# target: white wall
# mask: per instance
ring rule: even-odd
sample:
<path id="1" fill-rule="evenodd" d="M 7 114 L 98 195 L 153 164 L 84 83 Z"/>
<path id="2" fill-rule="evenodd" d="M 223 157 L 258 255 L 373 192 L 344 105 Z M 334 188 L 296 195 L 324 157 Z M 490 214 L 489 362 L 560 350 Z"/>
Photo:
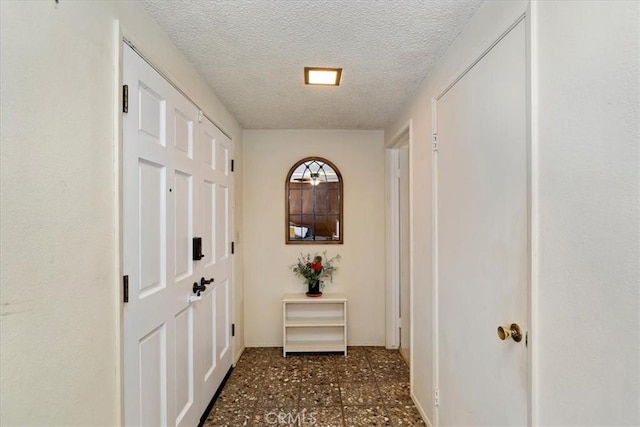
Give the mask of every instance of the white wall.
<path id="1" fill-rule="evenodd" d="M 538 189 L 537 217 L 539 222 L 538 293 L 537 315 L 539 424 L 545 425 L 640 425 L 640 175 L 640 3 L 623 1 L 541 2 L 534 5 L 535 45 L 537 49 L 537 107 Z"/>
<path id="2" fill-rule="evenodd" d="M 348 296 L 348 345 L 384 345 L 384 287 L 385 273 L 384 244 L 384 156 L 382 131 L 250 130 L 244 130 L 244 233 L 243 240 L 245 247 L 245 341 L 247 346 L 282 346 L 282 317 L 281 298 L 284 293 L 307 291 L 303 281 L 293 275 L 289 267 L 296 262 L 298 254 L 326 250 L 330 256 L 339 253 L 342 257 L 333 284 L 328 283 L 325 292 L 345 292 Z M 344 245 L 286 245 L 284 241 L 285 180 L 291 167 L 302 158 L 315 155 L 326 158 L 334 163 L 341 172 L 344 182 Z"/>
<path id="3" fill-rule="evenodd" d="M 533 260 L 538 298 L 533 302 L 538 320 L 536 361 L 537 406 L 534 417 L 542 425 L 640 425 L 640 363 L 639 229 L 638 80 L 638 2 L 553 1 L 533 4 L 532 29 L 537 53 L 533 63 L 537 101 L 534 117 L 534 146 L 539 157 L 534 172 L 535 200 L 534 213 L 538 226 L 539 256 Z M 389 139 L 412 118 L 414 136 L 412 150 L 414 237 L 413 359 L 414 379 L 413 390 L 418 404 L 433 421 L 433 308 L 431 202 L 432 195 L 431 100 L 453 76 L 457 74 L 527 8 L 527 2 L 486 2 L 419 88 L 416 96 L 384 132 Z"/>
<path id="4" fill-rule="evenodd" d="M 115 186 L 117 149 L 114 128 L 114 89 L 116 73 L 114 19 L 120 19 L 124 29 L 140 48 L 238 142 L 242 138 L 239 125 L 137 2 L 103 1 L 99 2 L 4 1 L 0 3 L 1 81 L 1 278 L 0 425 L 120 425 L 120 302 L 117 193 Z"/>

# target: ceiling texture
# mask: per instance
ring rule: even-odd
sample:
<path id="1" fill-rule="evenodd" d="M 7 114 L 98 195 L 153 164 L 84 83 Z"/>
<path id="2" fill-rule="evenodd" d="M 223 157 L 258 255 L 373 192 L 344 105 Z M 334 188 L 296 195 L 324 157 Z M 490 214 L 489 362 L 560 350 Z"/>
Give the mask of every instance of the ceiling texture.
<path id="1" fill-rule="evenodd" d="M 253 0 L 199 0 L 193 1 L 141 0 L 145 9 L 158 23 L 245 129 L 382 129 L 393 120 L 437 61 L 478 9 L 483 0 Z M 342 81 L 339 87 L 304 86 L 304 66 L 343 68 Z"/>

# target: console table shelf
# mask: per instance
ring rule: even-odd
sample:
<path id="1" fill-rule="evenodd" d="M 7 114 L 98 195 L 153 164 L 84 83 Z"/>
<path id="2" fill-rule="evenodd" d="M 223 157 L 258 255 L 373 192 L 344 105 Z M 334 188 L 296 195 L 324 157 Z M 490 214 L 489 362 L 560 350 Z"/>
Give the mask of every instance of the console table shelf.
<path id="1" fill-rule="evenodd" d="M 282 300 L 283 308 L 283 354 L 286 358 L 287 353 L 298 352 L 343 352 L 346 356 L 347 350 L 347 299 L 345 294 L 333 293 L 328 293 L 318 297 L 308 297 L 304 294 L 285 294 Z"/>

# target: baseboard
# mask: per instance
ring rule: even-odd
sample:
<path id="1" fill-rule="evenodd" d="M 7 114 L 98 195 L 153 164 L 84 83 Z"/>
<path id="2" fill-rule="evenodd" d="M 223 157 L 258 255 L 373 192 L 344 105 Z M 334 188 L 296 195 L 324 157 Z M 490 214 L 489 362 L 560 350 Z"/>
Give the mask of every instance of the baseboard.
<path id="1" fill-rule="evenodd" d="M 385 347 L 385 343 L 383 342 L 348 342 L 348 347 Z"/>
<path id="2" fill-rule="evenodd" d="M 233 366 L 235 367 L 237 364 L 243 353 L 246 348 L 246 346 L 243 346 L 238 353 L 233 361 Z"/>
<path id="3" fill-rule="evenodd" d="M 433 425 L 431 421 L 422 407 L 416 398 L 413 392 L 411 392 L 411 398 L 419 413 L 425 423 L 428 427 L 433 427 Z"/>
<path id="4" fill-rule="evenodd" d="M 274 343 L 276 344 L 270 343 L 263 343 L 265 342 L 259 343 L 246 343 L 245 341 L 245 348 L 256 348 L 271 347 L 271 348 L 275 347 L 282 348 L 282 342 Z"/>
<path id="5" fill-rule="evenodd" d="M 385 343 L 375 342 L 347 342 L 348 347 L 385 347 Z M 249 348 L 273 347 L 282 348 L 282 342 L 275 343 L 263 343 L 265 342 L 257 343 L 245 343 L 244 349 Z"/>

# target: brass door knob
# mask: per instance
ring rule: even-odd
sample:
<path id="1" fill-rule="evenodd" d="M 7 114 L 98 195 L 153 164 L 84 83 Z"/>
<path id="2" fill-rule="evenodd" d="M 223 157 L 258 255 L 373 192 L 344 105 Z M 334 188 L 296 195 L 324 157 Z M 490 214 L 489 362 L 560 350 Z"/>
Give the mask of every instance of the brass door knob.
<path id="1" fill-rule="evenodd" d="M 511 337 L 515 342 L 521 342 L 523 335 L 520 327 L 517 323 L 513 323 L 508 327 L 499 326 L 497 330 L 499 338 L 502 340 L 506 340 Z"/>

